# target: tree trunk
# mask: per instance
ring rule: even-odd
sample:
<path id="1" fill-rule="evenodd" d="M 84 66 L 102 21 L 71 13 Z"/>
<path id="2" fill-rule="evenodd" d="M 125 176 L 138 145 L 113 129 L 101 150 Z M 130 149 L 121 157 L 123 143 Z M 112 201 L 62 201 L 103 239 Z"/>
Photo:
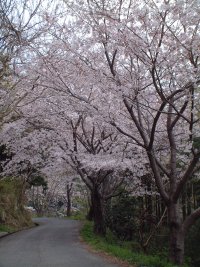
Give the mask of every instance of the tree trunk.
<path id="1" fill-rule="evenodd" d="M 91 193 L 92 204 L 93 210 L 94 229 L 94 233 L 101 236 L 105 236 L 106 232 L 106 228 L 105 224 L 104 215 L 103 211 L 102 200 L 97 188 L 94 188 L 92 192 Z"/>
<path id="2" fill-rule="evenodd" d="M 168 213 L 170 232 L 170 260 L 175 264 L 180 266 L 183 264 L 184 256 L 184 235 L 182 225 L 181 213 L 181 209 L 178 203 L 171 203 L 168 208 Z"/>
<path id="3" fill-rule="evenodd" d="M 187 196 L 186 192 L 187 194 L 186 190 L 185 190 L 182 195 L 182 199 L 181 197 L 182 203 L 182 207 L 183 219 L 185 220 L 187 214 L 186 210 L 187 200 Z"/>
<path id="4" fill-rule="evenodd" d="M 94 217 L 94 210 L 92 202 L 92 199 L 89 207 L 89 210 L 86 216 L 86 219 L 90 221 L 93 221 Z"/>
<path id="5" fill-rule="evenodd" d="M 68 198 L 67 205 L 67 217 L 70 217 L 71 215 L 71 198 Z"/>
<path id="6" fill-rule="evenodd" d="M 68 183 L 67 185 L 67 217 L 70 217 L 71 215 L 71 194 L 72 184 L 71 187 Z"/>

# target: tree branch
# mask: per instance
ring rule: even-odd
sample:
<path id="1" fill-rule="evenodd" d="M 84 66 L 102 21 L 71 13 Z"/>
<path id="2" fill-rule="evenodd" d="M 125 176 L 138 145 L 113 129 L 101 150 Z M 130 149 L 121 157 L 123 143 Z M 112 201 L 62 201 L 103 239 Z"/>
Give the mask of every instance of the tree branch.
<path id="1" fill-rule="evenodd" d="M 196 166 L 199 160 L 200 156 L 200 152 L 196 154 L 195 154 L 183 176 L 182 177 L 182 178 L 178 184 L 175 192 L 173 197 L 174 201 L 177 201 L 178 200 L 184 186 L 189 179 L 190 179 L 194 172 Z"/>

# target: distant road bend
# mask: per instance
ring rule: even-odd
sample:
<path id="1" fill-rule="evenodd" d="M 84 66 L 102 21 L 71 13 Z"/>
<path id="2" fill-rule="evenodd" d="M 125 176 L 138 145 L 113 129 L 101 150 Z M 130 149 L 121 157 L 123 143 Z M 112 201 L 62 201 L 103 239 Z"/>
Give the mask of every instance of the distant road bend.
<path id="1" fill-rule="evenodd" d="M 35 220 L 40 226 L 10 235 L 0 239 L 0 267 L 119 267 L 119 266 L 108 262 L 100 256 L 88 252 L 84 245 L 79 242 L 78 232 L 81 224 L 77 221 L 53 218 L 40 218 Z"/>

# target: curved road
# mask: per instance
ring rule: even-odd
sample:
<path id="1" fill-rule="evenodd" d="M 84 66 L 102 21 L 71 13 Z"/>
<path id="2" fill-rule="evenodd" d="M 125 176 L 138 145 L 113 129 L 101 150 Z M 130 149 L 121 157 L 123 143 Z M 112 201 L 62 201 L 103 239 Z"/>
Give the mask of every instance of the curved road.
<path id="1" fill-rule="evenodd" d="M 40 226 L 27 230 L 22 231 L 2 238 L 0 240 L 0 267 L 120 267 L 117 265 L 109 263 L 101 257 L 88 252 L 84 245 L 80 243 L 78 233 L 80 226 L 79 222 L 71 220 L 52 218 L 41 218 L 34 220 L 40 224 Z"/>

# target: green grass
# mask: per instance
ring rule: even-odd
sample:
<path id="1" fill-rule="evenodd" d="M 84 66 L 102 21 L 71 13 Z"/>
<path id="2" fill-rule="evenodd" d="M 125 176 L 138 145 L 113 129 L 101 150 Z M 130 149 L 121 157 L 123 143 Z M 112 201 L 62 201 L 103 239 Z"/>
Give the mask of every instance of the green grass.
<path id="1" fill-rule="evenodd" d="M 69 218 L 75 220 L 84 221 L 85 220 L 85 216 L 80 213 L 75 213 L 77 214 L 71 214 L 73 215 Z"/>
<path id="2" fill-rule="evenodd" d="M 109 236 L 108 236 L 104 238 L 97 236 L 96 237 L 93 233 L 93 228 L 92 223 L 88 222 L 86 222 L 83 227 L 80 234 L 84 241 L 90 245 L 96 250 L 108 253 L 108 254 L 116 257 L 121 260 L 125 261 L 134 266 L 141 267 L 175 267 L 177 266 L 170 264 L 172 263 L 167 262 L 167 260 L 162 258 L 157 255 L 147 255 L 140 253 L 138 253 L 131 251 L 131 249 L 125 246 L 122 247 L 123 244 L 119 245 L 120 244 L 116 244 L 116 240 L 114 240 Z"/>
<path id="3" fill-rule="evenodd" d="M 23 182 L 21 179 L 17 178 L 12 178 L 6 177 L 8 178 L 1 179 L 0 182 L 0 218 L 1 226 L 0 226 L 2 230 L 1 231 L 13 232 L 13 228 L 15 230 L 23 229 L 24 228 L 32 225 L 31 218 L 30 214 L 24 209 L 25 201 L 24 187 Z"/>
<path id="4" fill-rule="evenodd" d="M 85 212 L 79 211 L 75 211 L 77 212 L 72 212 L 71 216 L 69 217 L 65 216 L 66 219 L 70 219 L 74 220 L 85 221 Z"/>
<path id="5" fill-rule="evenodd" d="M 11 233 L 15 231 L 15 230 L 17 230 L 12 227 L 5 225 L 0 225 L 0 232 L 6 232 Z"/>

